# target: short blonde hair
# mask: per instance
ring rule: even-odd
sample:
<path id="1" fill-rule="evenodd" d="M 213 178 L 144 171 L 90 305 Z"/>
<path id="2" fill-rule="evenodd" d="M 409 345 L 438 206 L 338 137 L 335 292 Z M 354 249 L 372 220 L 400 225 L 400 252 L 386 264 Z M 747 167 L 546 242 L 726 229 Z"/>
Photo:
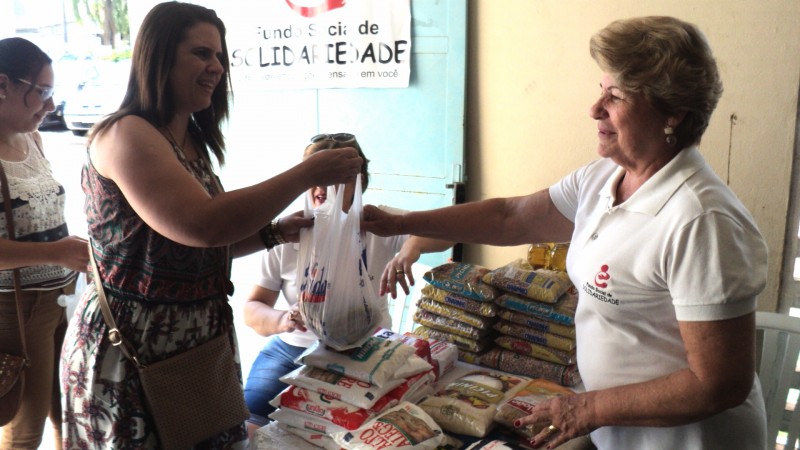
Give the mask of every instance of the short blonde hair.
<path id="1" fill-rule="evenodd" d="M 590 41 L 590 54 L 603 71 L 614 76 L 622 89 L 631 92 L 643 94 L 655 109 L 668 116 L 684 115 L 683 120 L 674 130 L 680 147 L 699 143 L 723 90 L 715 59 L 705 37 L 696 26 L 672 17 L 651 16 L 616 20 L 595 34 Z"/>

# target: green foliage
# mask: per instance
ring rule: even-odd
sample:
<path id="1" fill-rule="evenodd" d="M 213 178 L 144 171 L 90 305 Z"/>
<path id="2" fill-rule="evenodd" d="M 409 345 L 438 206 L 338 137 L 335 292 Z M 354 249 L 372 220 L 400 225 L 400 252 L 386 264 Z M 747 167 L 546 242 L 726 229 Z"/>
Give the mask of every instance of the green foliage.
<path id="1" fill-rule="evenodd" d="M 83 24 L 87 19 L 98 26 L 103 30 L 104 44 L 114 46 L 114 35 L 118 32 L 123 40 L 130 40 L 130 31 L 127 0 L 72 0 L 73 11 L 76 19 L 79 23 Z M 110 9 L 110 17 L 113 23 L 108 23 L 106 20 L 107 9 Z"/>

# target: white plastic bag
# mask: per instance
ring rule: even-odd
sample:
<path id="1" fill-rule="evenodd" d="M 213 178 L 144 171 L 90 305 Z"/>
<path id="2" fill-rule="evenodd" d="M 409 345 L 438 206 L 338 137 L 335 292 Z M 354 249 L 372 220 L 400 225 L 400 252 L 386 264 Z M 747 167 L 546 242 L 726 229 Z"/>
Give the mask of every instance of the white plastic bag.
<path id="1" fill-rule="evenodd" d="M 377 328 L 381 318 L 380 301 L 369 280 L 363 234 L 360 230 L 360 223 L 363 207 L 362 202 L 361 175 L 356 180 L 353 203 L 348 213 L 341 211 L 344 200 L 344 184 L 337 189 L 328 186 L 328 194 L 325 202 L 314 211 L 306 195 L 305 217 L 314 216 L 314 227 L 301 230 L 298 262 L 299 308 L 306 326 L 318 336 L 323 343 L 337 350 L 343 350 L 361 346 Z"/>
<path id="2" fill-rule="evenodd" d="M 86 289 L 86 273 L 80 273 L 77 278 L 75 290 L 73 294 L 65 295 L 61 295 L 56 299 L 59 305 L 66 308 L 66 316 L 68 321 L 70 320 L 76 308 L 78 302 Z"/>

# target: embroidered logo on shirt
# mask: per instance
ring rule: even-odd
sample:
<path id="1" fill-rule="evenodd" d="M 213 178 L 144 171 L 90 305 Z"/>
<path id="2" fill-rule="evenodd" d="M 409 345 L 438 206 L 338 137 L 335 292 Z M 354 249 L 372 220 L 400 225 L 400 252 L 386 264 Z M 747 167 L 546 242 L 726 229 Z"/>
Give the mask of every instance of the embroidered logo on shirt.
<path id="1" fill-rule="evenodd" d="M 586 282 L 583 286 L 583 290 L 589 295 L 599 301 L 614 305 L 619 306 L 619 300 L 614 298 L 612 293 L 605 290 L 608 286 L 608 282 L 612 276 L 608 273 L 609 267 L 605 264 L 601 266 L 600 270 L 596 275 L 593 283 Z"/>
<path id="2" fill-rule="evenodd" d="M 599 272 L 595 275 L 595 279 L 594 283 L 597 287 L 605 289 L 608 285 L 607 280 L 611 279 L 608 271 L 609 268 L 608 265 L 602 265 Z"/>

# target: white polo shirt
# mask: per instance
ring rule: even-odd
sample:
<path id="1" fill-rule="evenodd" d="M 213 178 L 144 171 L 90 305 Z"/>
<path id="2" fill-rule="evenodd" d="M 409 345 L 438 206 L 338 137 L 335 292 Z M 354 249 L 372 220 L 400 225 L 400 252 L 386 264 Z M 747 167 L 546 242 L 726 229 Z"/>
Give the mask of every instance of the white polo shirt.
<path id="1" fill-rule="evenodd" d="M 262 276 L 257 284 L 269 290 L 278 291 L 282 294 L 276 303 L 275 309 L 288 310 L 290 306 L 297 304 L 297 296 L 296 275 L 299 252 L 299 244 L 293 243 L 278 246 L 263 254 L 262 261 Z M 387 263 L 392 259 L 409 237 L 409 235 L 382 237 L 367 232 L 365 238 L 367 269 L 368 274 L 376 293 L 379 292 L 381 275 Z M 318 339 L 311 330 L 304 332 L 297 330 L 289 333 L 282 333 L 278 336 L 288 344 L 299 347 L 308 347 Z M 382 327 L 391 328 L 391 318 L 388 312 L 388 300 L 381 302 Z M 380 209 L 396 214 L 402 213 L 405 211 L 380 205 Z"/>
<path id="2" fill-rule="evenodd" d="M 552 200 L 560 212 L 576 224 L 567 259 L 567 270 L 579 293 L 576 321 L 578 367 L 587 390 L 595 390 L 649 380 L 688 367 L 677 321 L 704 321 L 734 318 L 756 310 L 756 298 L 766 284 L 767 248 L 753 218 L 729 188 L 716 176 L 694 146 L 683 150 L 621 205 L 614 206 L 614 188 L 625 171 L 609 159 L 597 160 L 575 171 L 550 188 Z M 701 422 L 680 427 L 658 428 L 636 427 L 605 427 L 592 432 L 592 438 L 599 449 L 652 449 L 763 448 L 766 433 L 760 388 L 757 379 L 749 398 L 744 404 Z"/>

